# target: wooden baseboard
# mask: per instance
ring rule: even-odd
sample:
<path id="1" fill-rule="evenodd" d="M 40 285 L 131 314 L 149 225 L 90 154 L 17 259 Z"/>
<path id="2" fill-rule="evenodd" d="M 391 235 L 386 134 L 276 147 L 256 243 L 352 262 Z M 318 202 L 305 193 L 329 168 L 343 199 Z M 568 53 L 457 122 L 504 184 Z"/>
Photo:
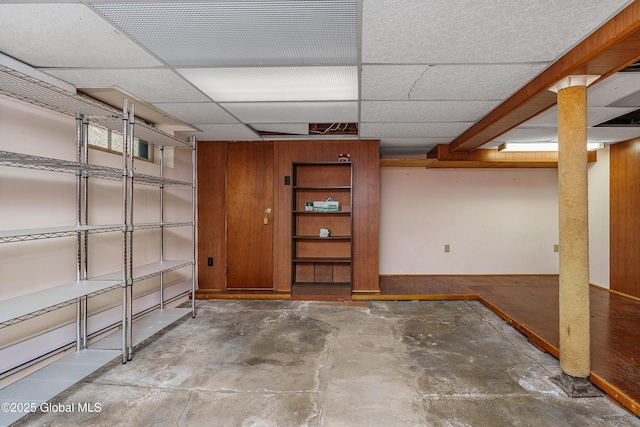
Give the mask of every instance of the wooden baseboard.
<path id="1" fill-rule="evenodd" d="M 204 292 L 196 291 L 196 299 L 227 299 L 250 300 L 290 300 L 292 296 L 288 293 L 239 293 L 217 292 Z"/>
<path id="2" fill-rule="evenodd" d="M 419 295 L 415 294 L 413 295 L 409 294 L 383 295 L 376 294 L 372 295 L 360 294 L 354 294 L 351 298 L 355 301 L 425 301 L 448 300 L 473 300 L 477 299 L 477 294 L 423 294 Z"/>

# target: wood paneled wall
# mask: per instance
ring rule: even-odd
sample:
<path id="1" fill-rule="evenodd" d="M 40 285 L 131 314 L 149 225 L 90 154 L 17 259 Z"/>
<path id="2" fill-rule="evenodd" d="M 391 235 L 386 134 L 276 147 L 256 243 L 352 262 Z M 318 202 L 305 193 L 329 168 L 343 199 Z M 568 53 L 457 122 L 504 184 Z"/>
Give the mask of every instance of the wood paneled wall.
<path id="1" fill-rule="evenodd" d="M 610 152 L 610 289 L 640 298 L 640 138 L 625 142 L 611 145 Z"/>
<path id="2" fill-rule="evenodd" d="M 357 292 L 378 292 L 379 286 L 379 141 L 353 140 L 349 141 L 278 141 L 274 143 L 274 205 L 283 211 L 276 213 L 277 222 L 274 229 L 274 285 L 278 291 L 289 291 L 291 287 L 291 195 L 291 187 L 284 185 L 285 176 L 292 176 L 292 162 L 324 162 L 337 161 L 339 153 L 349 153 L 353 164 L 353 263 L 353 278 L 352 291 Z"/>
<path id="3" fill-rule="evenodd" d="M 274 290 L 284 292 L 291 291 L 291 202 L 291 186 L 284 185 L 285 176 L 292 176 L 292 162 L 313 162 L 336 161 L 340 153 L 349 153 L 353 164 L 354 179 L 353 212 L 353 292 L 378 292 L 379 285 L 379 141 L 352 140 L 336 141 L 274 141 L 274 195 L 273 216 Z M 205 290 L 225 290 L 224 267 L 226 263 L 225 254 L 225 167 L 226 142 L 198 142 L 198 232 L 199 288 Z M 214 257 L 214 267 L 207 267 L 207 257 Z"/>
<path id="4" fill-rule="evenodd" d="M 225 161 L 227 146 L 226 142 L 198 142 L 197 153 L 197 190 L 198 208 L 197 212 L 198 220 L 198 285 L 200 289 L 213 290 L 223 290 L 226 286 L 225 275 L 226 257 L 225 208 L 226 168 Z M 213 257 L 214 265 L 209 267 L 207 261 L 209 257 Z"/>

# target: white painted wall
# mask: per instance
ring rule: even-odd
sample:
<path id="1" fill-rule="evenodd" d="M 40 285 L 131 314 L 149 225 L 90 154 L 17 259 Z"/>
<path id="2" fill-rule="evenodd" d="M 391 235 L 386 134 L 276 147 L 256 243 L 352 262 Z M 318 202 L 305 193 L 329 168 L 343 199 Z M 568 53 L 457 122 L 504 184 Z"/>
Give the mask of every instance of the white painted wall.
<path id="1" fill-rule="evenodd" d="M 76 223 L 75 176 L 71 174 L 23 169 L 1 166 L 0 171 L 0 230 L 71 225 Z M 75 237 L 66 237 L 37 241 L 0 244 L 0 299 L 5 299 L 76 280 Z M 75 161 L 76 150 L 74 118 L 9 99 L 0 97 L 0 150 L 10 151 Z M 122 224 L 122 182 L 89 179 L 89 222 L 93 224 Z M 89 277 L 122 269 L 122 233 L 116 232 L 89 236 Z M 4 329 L 0 335 L 0 350 L 9 345 L 60 327 L 75 319 L 74 305 Z M 165 201 L 165 221 L 192 222 L 191 187 L 167 187 Z M 134 194 L 135 222 L 157 222 L 159 218 L 159 191 L 158 187 L 137 185 Z M 191 227 L 166 229 L 165 234 L 165 259 L 192 259 Z M 145 230 L 134 233 L 134 265 L 157 261 L 159 257 L 160 230 Z M 165 172 L 166 177 L 191 182 L 191 150 L 177 150 Z M 120 290 L 89 299 L 89 311 L 94 314 L 120 304 Z M 90 162 L 121 168 L 123 163 L 119 155 L 91 149 L 89 153 Z M 133 296 L 137 297 L 158 291 L 159 279 L 153 278 L 136 283 Z M 165 275 L 165 284 L 169 285 L 190 277 L 192 269 L 188 267 Z M 135 169 L 140 173 L 159 175 L 159 164 L 136 160 Z M 7 367 L 8 360 L 1 360 L 0 373 Z"/>
<path id="2" fill-rule="evenodd" d="M 598 151 L 597 156 L 597 162 L 589 165 L 588 173 L 589 193 L 589 240 L 590 272 L 590 283 L 606 288 L 610 288 L 610 224 L 609 220 L 610 206 L 610 149 L 607 147 Z"/>
<path id="3" fill-rule="evenodd" d="M 553 245 L 558 243 L 558 200 L 557 169 L 453 169 L 381 168 L 380 179 L 380 274 L 558 274 L 558 254 L 553 252 Z M 598 151 L 598 162 L 589 166 L 590 255 L 591 283 L 605 287 L 609 287 L 609 148 Z M 444 244 L 449 244 L 452 252 L 444 253 Z"/>
<path id="4" fill-rule="evenodd" d="M 553 252 L 553 245 L 558 243 L 557 169 L 453 169 L 381 168 L 380 274 L 558 274 L 558 254 Z M 452 252 L 444 253 L 444 244 L 449 244 Z"/>

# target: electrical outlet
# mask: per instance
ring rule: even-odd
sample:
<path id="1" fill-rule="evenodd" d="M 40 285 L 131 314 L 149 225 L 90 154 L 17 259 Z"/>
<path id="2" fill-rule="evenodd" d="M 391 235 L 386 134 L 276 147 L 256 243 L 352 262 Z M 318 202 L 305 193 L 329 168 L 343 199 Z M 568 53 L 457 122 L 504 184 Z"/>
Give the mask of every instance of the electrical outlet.
<path id="1" fill-rule="evenodd" d="M 558 253 L 559 251 L 559 244 L 555 244 L 554 243 L 553 248 L 554 253 Z"/>
<path id="2" fill-rule="evenodd" d="M 213 266 L 214 265 L 213 260 L 212 256 L 211 258 L 210 256 L 207 261 L 207 265 L 209 266 Z"/>
<path id="3" fill-rule="evenodd" d="M 446 253 L 450 253 L 450 244 L 445 244 L 444 247 L 444 252 Z"/>

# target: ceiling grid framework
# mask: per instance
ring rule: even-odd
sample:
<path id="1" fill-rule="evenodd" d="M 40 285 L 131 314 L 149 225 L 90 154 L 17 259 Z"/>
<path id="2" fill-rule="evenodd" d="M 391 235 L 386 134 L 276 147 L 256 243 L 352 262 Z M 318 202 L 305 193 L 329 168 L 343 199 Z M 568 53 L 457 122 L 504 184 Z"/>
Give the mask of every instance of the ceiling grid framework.
<path id="1" fill-rule="evenodd" d="M 182 133 L 197 136 L 199 140 L 257 140 L 271 138 L 259 132 L 281 133 L 283 138 L 327 138 L 308 134 L 309 123 L 359 123 L 359 135 L 348 138 L 381 139 L 381 154 L 389 156 L 424 155 L 438 144 L 449 144 L 554 63 L 558 59 L 633 2 L 629 0 L 533 0 L 525 3 L 508 0 L 278 0 L 181 0 L 129 1 L 53 0 L 35 1 L 0 0 L 0 51 L 78 87 L 116 87 L 201 131 Z M 640 73 L 619 73 L 589 88 L 589 124 L 594 126 L 614 116 L 640 107 Z M 557 137 L 552 109 L 489 142 L 482 149 L 508 142 L 552 140 Z M 612 128 L 590 127 L 588 138 L 610 143 L 640 135 L 633 126 Z"/>
<path id="2" fill-rule="evenodd" d="M 572 0 L 565 2 L 537 1 L 523 3 L 506 0 L 454 1 L 438 0 L 426 2 L 413 0 L 403 2 L 403 8 L 384 0 L 370 0 L 363 2 L 361 136 L 381 136 L 381 152 L 394 157 L 426 153 L 439 144 L 447 144 L 488 113 L 606 21 L 629 2 L 621 1 L 605 5 L 601 2 Z M 387 101 L 402 102 L 405 114 L 394 114 L 389 111 L 399 105 Z M 380 112 L 386 105 L 388 114 Z M 416 101 L 430 101 L 427 105 Z"/>
<path id="3" fill-rule="evenodd" d="M 163 61 L 241 123 L 247 125 L 246 129 L 201 121 L 193 124 L 201 130 L 210 129 L 199 138 L 219 140 L 228 138 L 233 127 L 238 131 L 236 139 L 254 139 L 260 137 L 250 132 L 259 124 L 282 124 L 282 134 L 291 130 L 290 123 L 336 122 L 356 117 L 358 112 L 358 87 L 357 0 L 348 0 L 268 1 L 106 3 L 95 2 L 90 4 L 119 28 Z M 354 101 L 336 105 L 325 101 Z M 185 117 L 179 110 L 178 116 Z"/>

